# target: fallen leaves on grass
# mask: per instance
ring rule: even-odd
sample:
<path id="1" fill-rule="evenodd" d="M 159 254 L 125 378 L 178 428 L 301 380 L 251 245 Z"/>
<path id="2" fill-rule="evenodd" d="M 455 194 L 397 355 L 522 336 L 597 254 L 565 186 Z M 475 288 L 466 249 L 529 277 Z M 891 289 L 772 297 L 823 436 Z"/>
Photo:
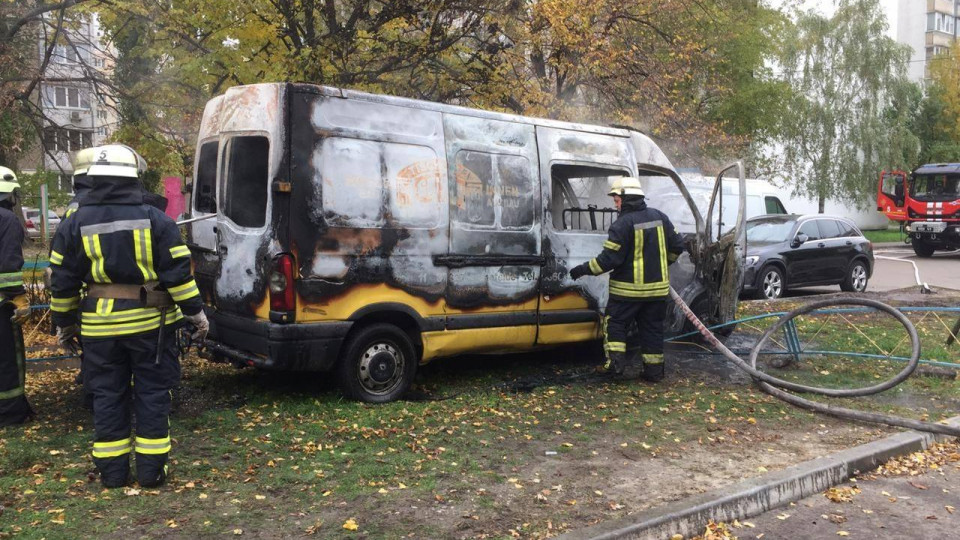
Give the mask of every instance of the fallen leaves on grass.
<path id="1" fill-rule="evenodd" d="M 356 531 L 358 528 L 358 523 L 353 518 L 349 518 L 342 526 L 342 528 L 348 530 L 352 531 Z"/>

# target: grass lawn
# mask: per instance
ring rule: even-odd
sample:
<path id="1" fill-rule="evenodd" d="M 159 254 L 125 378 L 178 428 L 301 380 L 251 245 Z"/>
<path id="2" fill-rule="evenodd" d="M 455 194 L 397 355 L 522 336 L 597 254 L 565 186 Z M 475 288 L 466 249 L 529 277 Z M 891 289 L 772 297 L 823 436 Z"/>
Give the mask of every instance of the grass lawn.
<path id="1" fill-rule="evenodd" d="M 93 418 L 83 408 L 72 370 L 29 371 L 27 392 L 40 417 L 28 426 L 0 429 L 0 538 L 242 537 L 273 538 L 312 536 L 323 538 L 545 538 L 696 494 L 884 436 L 892 430 L 852 424 L 798 410 L 724 374 L 722 363 L 710 358 L 672 362 L 665 384 L 602 381 L 589 374 L 597 360 L 594 348 L 579 345 L 537 354 L 451 359 L 423 367 L 410 400 L 374 406 L 343 400 L 325 375 L 285 374 L 236 369 L 190 357 L 184 362 L 182 386 L 175 392 L 171 432 L 174 441 L 169 484 L 160 489 L 102 490 L 89 457 Z M 914 377 L 899 390 L 857 401 L 852 406 L 936 420 L 955 414 L 960 397 L 955 380 L 939 377 Z M 784 377 L 827 384 L 861 384 L 897 371 L 883 362 L 811 358 L 776 372 Z M 818 321 L 801 321 L 802 333 L 819 346 L 897 346 L 895 332 L 882 321 L 855 320 L 864 335 L 840 331 L 836 320 L 816 334 Z M 942 334 L 929 318 L 921 327 L 940 340 Z M 956 350 L 930 348 L 929 355 L 949 358 Z M 770 307 L 744 302 L 743 314 Z M 755 334 L 766 323 L 738 329 L 738 333 Z M 683 367 L 709 363 L 720 372 Z"/>
<path id="2" fill-rule="evenodd" d="M 862 231 L 865 237 L 872 242 L 875 243 L 903 242 L 903 236 L 900 230 L 899 226 L 891 226 L 886 229 L 880 230 L 866 230 Z"/>

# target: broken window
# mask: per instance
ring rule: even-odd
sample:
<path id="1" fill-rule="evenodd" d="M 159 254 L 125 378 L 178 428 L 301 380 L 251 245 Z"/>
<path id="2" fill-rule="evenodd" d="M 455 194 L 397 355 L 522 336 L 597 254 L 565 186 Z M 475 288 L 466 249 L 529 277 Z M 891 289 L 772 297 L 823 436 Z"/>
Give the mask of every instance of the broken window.
<path id="1" fill-rule="evenodd" d="M 215 194 L 215 188 L 217 164 L 217 157 L 219 149 L 219 144 L 216 140 L 211 142 L 204 143 L 201 147 L 197 170 L 197 177 L 195 183 L 196 196 L 195 199 L 195 209 L 200 212 L 209 213 L 215 213 L 217 209 Z"/>
<path id="2" fill-rule="evenodd" d="M 586 165 L 553 165 L 551 170 L 552 186 L 550 206 L 551 220 L 556 230 L 572 230 L 588 232 L 605 233 L 618 215 L 612 199 L 608 194 L 615 180 L 619 177 L 629 175 L 627 170 Z"/>
<path id="3" fill-rule="evenodd" d="M 455 182 L 451 196 L 454 201 L 453 220 L 470 229 L 529 230 L 533 224 L 536 204 L 535 195 L 537 183 L 529 162 L 525 157 L 512 155 L 462 150 L 456 154 L 455 167 Z"/>
<path id="4" fill-rule="evenodd" d="M 242 136 L 231 138 L 227 144 L 223 205 L 224 215 L 241 227 L 257 228 L 265 225 L 269 182 L 269 140 L 262 136 Z"/>

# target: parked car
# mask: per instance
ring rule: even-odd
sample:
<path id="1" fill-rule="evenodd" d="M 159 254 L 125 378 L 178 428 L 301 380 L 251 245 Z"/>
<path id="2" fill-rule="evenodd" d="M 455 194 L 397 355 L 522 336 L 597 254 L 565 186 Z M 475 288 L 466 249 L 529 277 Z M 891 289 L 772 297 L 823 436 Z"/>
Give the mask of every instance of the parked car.
<path id="1" fill-rule="evenodd" d="M 24 207 L 22 208 L 27 237 L 32 240 L 36 240 L 40 239 L 41 229 L 41 215 L 40 210 L 35 208 Z M 48 229 L 47 233 L 50 238 L 62 219 L 52 210 L 48 210 Z"/>
<path id="2" fill-rule="evenodd" d="M 773 299 L 781 297 L 788 288 L 822 285 L 839 285 L 844 292 L 865 292 L 874 264 L 873 246 L 850 219 L 823 215 L 800 215 L 790 214 L 759 216 L 748 220 L 746 224 L 747 251 L 743 291 L 761 299 Z"/>

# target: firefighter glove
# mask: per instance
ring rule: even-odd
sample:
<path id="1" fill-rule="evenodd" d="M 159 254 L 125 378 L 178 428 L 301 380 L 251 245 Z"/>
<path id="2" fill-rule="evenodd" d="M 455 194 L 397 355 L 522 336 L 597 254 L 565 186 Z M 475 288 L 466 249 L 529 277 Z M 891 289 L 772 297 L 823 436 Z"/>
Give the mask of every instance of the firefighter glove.
<path id="1" fill-rule="evenodd" d="M 76 324 L 72 324 L 65 327 L 57 327 L 56 332 L 57 341 L 61 348 L 73 352 L 74 350 L 74 346 L 73 342 L 80 330 Z"/>
<path id="2" fill-rule="evenodd" d="M 191 335 L 191 339 L 198 342 L 202 342 L 205 338 L 209 330 L 209 323 L 205 314 L 202 310 L 194 315 L 185 315 L 185 319 L 195 328 Z"/>
<path id="3" fill-rule="evenodd" d="M 586 263 L 577 266 L 570 270 L 569 274 L 572 280 L 576 280 L 585 275 L 591 274 Z"/>
<path id="4" fill-rule="evenodd" d="M 27 296 L 24 294 L 13 297 L 12 302 L 15 307 L 14 313 L 11 319 L 12 323 L 19 325 L 25 322 L 29 317 L 31 310 Z"/>

